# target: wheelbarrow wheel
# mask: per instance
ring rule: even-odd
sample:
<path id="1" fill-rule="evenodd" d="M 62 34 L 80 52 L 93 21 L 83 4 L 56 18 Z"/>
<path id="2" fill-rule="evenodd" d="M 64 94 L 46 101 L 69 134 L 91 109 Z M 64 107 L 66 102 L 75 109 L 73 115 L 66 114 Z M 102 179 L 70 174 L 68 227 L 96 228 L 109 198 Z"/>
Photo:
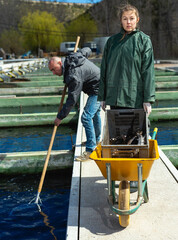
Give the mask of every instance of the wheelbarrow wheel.
<path id="1" fill-rule="evenodd" d="M 130 185 L 128 181 L 121 181 L 119 185 L 119 191 L 118 202 L 118 206 L 120 210 L 129 210 L 130 208 Z M 119 215 L 119 222 L 122 227 L 127 227 L 129 224 L 130 216 L 128 215 Z"/>

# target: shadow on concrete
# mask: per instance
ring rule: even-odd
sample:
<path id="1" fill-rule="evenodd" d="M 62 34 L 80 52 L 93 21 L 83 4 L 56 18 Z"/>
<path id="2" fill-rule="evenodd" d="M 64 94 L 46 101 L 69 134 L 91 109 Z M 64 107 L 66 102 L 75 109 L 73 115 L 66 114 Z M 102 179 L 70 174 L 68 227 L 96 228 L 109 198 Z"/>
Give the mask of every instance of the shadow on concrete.
<path id="1" fill-rule="evenodd" d="M 108 193 L 106 180 L 102 177 L 83 177 L 81 180 L 81 191 L 80 224 L 80 229 L 85 228 L 89 230 L 91 232 L 96 235 L 110 235 L 110 234 L 124 230 L 126 228 L 124 228 L 120 226 L 118 216 L 115 215 L 111 210 L 107 201 Z"/>

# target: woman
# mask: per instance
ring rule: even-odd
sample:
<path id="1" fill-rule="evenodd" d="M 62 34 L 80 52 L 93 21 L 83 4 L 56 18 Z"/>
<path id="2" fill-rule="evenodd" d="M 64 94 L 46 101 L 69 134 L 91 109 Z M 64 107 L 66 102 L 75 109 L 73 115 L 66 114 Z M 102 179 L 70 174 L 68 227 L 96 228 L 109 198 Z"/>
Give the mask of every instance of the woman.
<path id="1" fill-rule="evenodd" d="M 102 108 L 105 110 L 105 105 L 110 105 L 111 109 L 116 108 L 143 108 L 149 115 L 151 112 L 151 105 L 155 100 L 155 90 L 154 67 L 154 60 L 152 44 L 149 36 L 140 31 L 137 27 L 139 20 L 139 14 L 137 8 L 127 4 L 120 11 L 121 31 L 117 34 L 110 37 L 105 46 L 101 66 L 101 75 L 99 89 L 98 99 L 101 103 Z"/>

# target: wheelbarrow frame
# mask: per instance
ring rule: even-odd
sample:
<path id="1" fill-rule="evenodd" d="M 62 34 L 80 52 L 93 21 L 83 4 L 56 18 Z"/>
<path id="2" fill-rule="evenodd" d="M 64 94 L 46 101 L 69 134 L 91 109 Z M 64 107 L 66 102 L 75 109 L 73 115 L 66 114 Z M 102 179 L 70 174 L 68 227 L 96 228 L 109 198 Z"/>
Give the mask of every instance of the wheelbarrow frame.
<path id="1" fill-rule="evenodd" d="M 115 192 L 115 181 L 111 180 L 111 165 L 110 163 L 106 163 L 107 180 L 108 192 L 108 203 L 112 211 L 117 215 L 130 215 L 136 212 L 144 200 L 144 202 L 148 202 L 149 199 L 148 194 L 147 180 L 142 181 L 142 165 L 140 162 L 138 165 L 138 195 L 136 204 L 134 208 L 129 210 L 122 210 L 118 208 L 117 208 L 113 205 L 116 203 Z"/>

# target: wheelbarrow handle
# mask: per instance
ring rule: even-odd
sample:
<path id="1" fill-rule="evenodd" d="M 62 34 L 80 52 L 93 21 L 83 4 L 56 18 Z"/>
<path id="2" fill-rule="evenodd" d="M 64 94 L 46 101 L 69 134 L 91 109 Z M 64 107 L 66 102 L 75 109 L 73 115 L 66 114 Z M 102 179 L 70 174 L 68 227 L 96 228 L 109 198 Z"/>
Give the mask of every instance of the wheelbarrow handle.
<path id="1" fill-rule="evenodd" d="M 154 141 L 157 135 L 158 128 L 154 128 L 153 135 L 152 134 L 152 138 Z"/>

